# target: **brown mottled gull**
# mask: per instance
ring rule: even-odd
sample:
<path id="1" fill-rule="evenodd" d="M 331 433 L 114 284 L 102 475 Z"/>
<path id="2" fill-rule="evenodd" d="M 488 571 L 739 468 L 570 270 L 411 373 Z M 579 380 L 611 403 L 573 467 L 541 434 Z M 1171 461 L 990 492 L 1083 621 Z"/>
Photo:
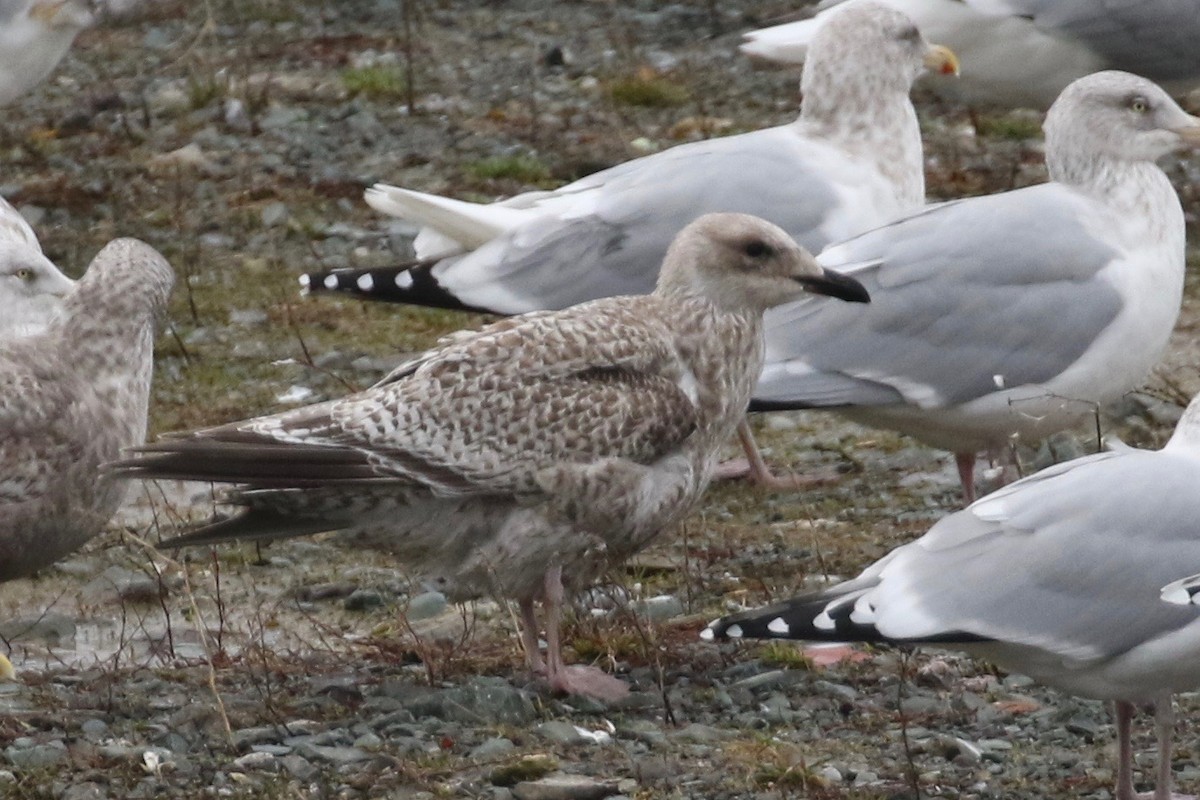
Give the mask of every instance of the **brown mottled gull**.
<path id="1" fill-rule="evenodd" d="M 1131 448 L 1085 457 L 1047 469 L 1011 485 L 938 522 L 922 537 L 889 553 L 854 578 L 824 590 L 720 619 L 701 632 L 702 638 L 751 638 L 910 643 L 959 648 L 1072 694 L 1117 703 L 1118 761 L 1116 798 L 1135 800 L 1129 730 L 1135 702 L 1155 705 L 1159 758 L 1155 800 L 1171 800 L 1172 694 L 1200 689 L 1200 612 L 1193 573 L 1200 562 L 1200 397 L 1193 399 L 1165 448 L 1155 452 Z"/>
<path id="2" fill-rule="evenodd" d="M 343 529 L 352 543 L 387 548 L 457 601 L 492 593 L 517 599 L 520 604 L 527 657 L 559 689 L 606 696 L 624 685 L 598 672 L 562 666 L 557 626 L 564 587 L 576 588 L 633 553 L 687 512 L 709 481 L 718 448 L 742 418 L 762 360 L 761 317 L 765 308 L 807 291 L 866 301 L 860 287 L 822 269 L 779 228 L 747 215 L 721 214 L 704 216 L 684 229 L 668 251 L 656 289 L 652 295 L 602 299 L 557 312 L 537 312 L 448 337 L 437 347 L 397 368 L 376 386 L 343 399 L 192 433 L 147 446 L 115 467 L 123 476 L 221 481 L 243 484 L 230 498 L 245 513 L 165 543 L 169 546 L 281 537 Z M 538 656 L 533 604 L 540 598 L 547 609 L 548 664 Z"/>
<path id="3" fill-rule="evenodd" d="M 849 271 L 865 283 L 876 301 L 858 313 L 797 303 L 772 310 L 766 318 L 767 357 L 751 409 L 832 408 L 868 424 L 900 431 L 955 453 L 965 498 L 971 501 L 977 452 L 1001 453 L 1015 436 L 1029 443 L 1086 419 L 1099 403 L 1109 402 L 1138 386 L 1161 356 L 1180 310 L 1185 270 L 1185 220 L 1177 193 L 1155 161 L 1178 149 L 1200 147 L 1200 120 L 1184 112 L 1160 87 L 1136 75 L 1108 71 L 1086 76 L 1069 86 L 1048 113 L 1045 124 L 1049 183 L 934 206 L 824 250 L 817 260 L 827 267 Z"/>
<path id="4" fill-rule="evenodd" d="M 96 257 L 65 302 L 60 314 L 40 333 L 0 342 L 0 581 L 24 576 L 75 550 L 102 529 L 125 495 L 125 485 L 99 476 L 100 465 L 118 457 L 122 449 L 144 442 L 152 365 L 155 317 L 164 309 L 174 278 L 170 267 L 156 251 L 136 239 L 119 239 L 108 244 Z"/>
<path id="5" fill-rule="evenodd" d="M 76 285 L 44 256 L 35 233 L 20 213 L 4 200 L 0 198 L 0 335 L 20 336 L 43 331 L 54 315 L 61 309 L 63 297 Z"/>
<path id="6" fill-rule="evenodd" d="M 919 125 L 909 94 L 914 79 L 926 69 L 955 73 L 958 61 L 946 48 L 929 45 L 906 16 L 878 4 L 865 3 L 836 16 L 824 29 L 802 74 L 802 111 L 793 123 L 739 135 L 686 144 L 605 170 L 550 192 L 531 192 L 493 204 L 476 204 L 381 184 L 366 191 L 367 202 L 378 210 L 424 225 L 415 244 L 423 265 L 369 270 L 347 270 L 302 276 L 302 284 L 314 291 L 343 291 L 370 299 L 513 314 L 564 307 L 596 298 L 647 292 L 652 288 L 667 247 L 679 229 L 704 212 L 752 213 L 779 225 L 811 252 L 872 227 L 924 203 L 924 168 Z M 761 464 L 756 447 L 749 451 L 755 479 L 768 484 L 779 484 Z M 752 448 L 753 440 L 745 426 L 742 437 Z"/>

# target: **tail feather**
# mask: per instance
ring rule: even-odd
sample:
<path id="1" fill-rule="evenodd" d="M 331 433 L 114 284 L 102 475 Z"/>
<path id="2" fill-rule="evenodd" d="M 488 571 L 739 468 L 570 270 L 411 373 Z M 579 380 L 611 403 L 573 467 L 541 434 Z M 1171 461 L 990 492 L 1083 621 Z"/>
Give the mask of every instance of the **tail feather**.
<path id="1" fill-rule="evenodd" d="M 490 309 L 468 305 L 441 286 L 432 271 L 432 262 L 419 261 L 388 267 L 352 269 L 340 269 L 302 274 L 300 281 L 303 291 L 315 293 L 337 293 L 368 300 L 472 312 L 495 313 Z"/>
<path id="2" fill-rule="evenodd" d="M 197 546 L 207 546 L 238 541 L 263 541 L 304 536 L 338 529 L 344 525 L 328 520 L 301 517 L 282 513 L 276 510 L 255 508 L 241 513 L 234 517 L 211 523 L 186 534 L 163 541 L 159 545 L 160 549 Z"/>
<path id="3" fill-rule="evenodd" d="M 741 639 L 772 639 L 814 641 L 908 644 L 966 644 L 987 641 L 987 638 L 963 631 L 951 630 L 917 640 L 898 639 L 884 635 L 874 626 L 875 609 L 862 599 L 875 585 L 835 586 L 826 591 L 805 594 L 776 604 L 723 617 L 709 624 L 700 634 L 704 640 Z"/>
<path id="4" fill-rule="evenodd" d="M 126 478 L 190 480 L 246 484 L 264 488 L 301 488 L 353 483 L 357 485 L 394 482 L 394 478 L 383 477 L 369 464 L 364 453 L 352 448 L 289 444 L 285 446 L 248 442 L 217 441 L 197 438 L 187 438 L 160 442 L 135 449 L 137 456 L 113 462 L 104 467 L 108 474 Z"/>
<path id="5" fill-rule="evenodd" d="M 432 228 L 445 237 L 455 241 L 465 250 L 472 250 L 526 222 L 531 215 L 531 211 L 493 204 L 477 204 L 382 184 L 377 184 L 366 191 L 364 197 L 368 205 L 380 212 Z"/>

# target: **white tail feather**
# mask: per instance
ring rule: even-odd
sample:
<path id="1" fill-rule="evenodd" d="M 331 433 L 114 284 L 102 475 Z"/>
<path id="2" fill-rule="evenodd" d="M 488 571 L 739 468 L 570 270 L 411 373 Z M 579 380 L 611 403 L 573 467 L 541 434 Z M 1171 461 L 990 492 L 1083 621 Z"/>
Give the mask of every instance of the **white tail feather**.
<path id="1" fill-rule="evenodd" d="M 378 184 L 364 192 L 365 201 L 375 210 L 434 229 L 436 233 L 457 243 L 462 250 L 472 250 L 528 221 L 536 212 L 493 204 L 479 204 L 418 192 L 384 184 Z"/>

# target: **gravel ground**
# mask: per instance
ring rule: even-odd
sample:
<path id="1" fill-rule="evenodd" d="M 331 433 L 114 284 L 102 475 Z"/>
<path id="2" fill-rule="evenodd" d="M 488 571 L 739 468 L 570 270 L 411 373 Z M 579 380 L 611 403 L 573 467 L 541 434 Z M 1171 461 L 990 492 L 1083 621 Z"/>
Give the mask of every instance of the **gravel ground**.
<path id="1" fill-rule="evenodd" d="M 20 681 L 0 684 L 0 798 L 244 797 L 249 798 L 715 798 L 1110 797 L 1113 757 L 1111 713 L 1101 704 L 1060 696 L 952 654 L 870 650 L 828 667 L 788 646 L 705 646 L 695 634 L 711 616 L 851 572 L 923 530 L 957 503 L 957 479 L 947 455 L 821 415 L 778 415 L 757 420 L 769 457 L 800 471 L 841 473 L 829 488 L 778 496 L 718 485 L 689 522 L 579 602 L 567 635 L 576 659 L 608 666 L 636 688 L 613 707 L 551 695 L 521 670 L 512 610 L 490 602 L 451 608 L 383 558 L 308 540 L 171 560 L 148 545 L 181 521 L 210 513 L 211 492 L 172 484 L 137 488 L 109 534 L 37 578 L 0 585 L 0 633 Z M 753 69 L 733 52 L 738 32 L 790 11 L 781 0 L 729 4 L 521 0 L 412 2 L 408 21 L 397 2 L 161 1 L 85 35 L 53 78 L 0 122 L 4 194 L 34 222 L 49 256 L 75 275 L 110 237 L 137 235 L 164 251 L 182 277 L 159 348 L 152 426 L 157 431 L 217 423 L 367 385 L 400 356 L 478 317 L 297 297 L 296 275 L 323 266 L 385 264 L 407 255 L 409 228 L 367 210 L 360 192 L 377 179 L 483 200 L 561 182 L 678 141 L 772 125 L 795 116 L 797 75 Z M 992 191 L 1043 179 L 1035 117 L 959 110 L 923 101 L 931 195 L 942 197 Z M 1190 275 L 1184 315 L 1170 356 L 1147 390 L 1101 417 L 1102 428 L 1136 444 L 1161 445 L 1184 399 L 1200 385 L 1195 277 Z M 1200 790 L 1200 740 L 1185 697 L 1174 769 L 1183 790 Z M 1021 454 L 1029 468 L 1093 449 L 1095 432 L 1080 431 Z M 1196 237 L 1198 163 L 1172 165 Z M 1136 741 L 1140 784 L 1153 778 L 1152 739 L 1144 729 Z"/>

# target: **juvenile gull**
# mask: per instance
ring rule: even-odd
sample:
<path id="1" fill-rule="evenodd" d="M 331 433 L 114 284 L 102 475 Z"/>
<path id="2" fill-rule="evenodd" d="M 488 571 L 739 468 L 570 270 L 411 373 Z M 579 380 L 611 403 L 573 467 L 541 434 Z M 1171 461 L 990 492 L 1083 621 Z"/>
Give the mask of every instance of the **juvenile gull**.
<path id="1" fill-rule="evenodd" d="M 911 17 L 926 35 L 953 48 L 964 59 L 961 80 L 934 88 L 970 103 L 1046 108 L 1071 81 L 1093 72 L 1108 69 L 1128 70 L 1164 85 L 1169 91 L 1182 93 L 1200 85 L 1200 0 L 904 0 L 881 0 Z M 746 33 L 741 50 L 749 56 L 785 63 L 801 63 L 820 26 L 843 6 L 860 0 L 832 0 L 820 4 L 821 11 L 814 17 Z"/>
<path id="2" fill-rule="evenodd" d="M 705 212 L 731 211 L 755 214 L 779 225 L 812 252 L 923 205 L 924 171 L 919 125 L 908 94 L 913 81 L 925 68 L 954 73 L 958 62 L 946 48 L 929 45 L 906 16 L 869 2 L 835 16 L 819 37 L 802 76 L 803 102 L 799 118 L 790 124 L 739 135 L 683 145 L 594 174 L 552 192 L 531 192 L 491 205 L 473 204 L 382 184 L 366 191 L 367 202 L 377 209 L 425 225 L 415 242 L 419 258 L 433 261 L 417 267 L 339 271 L 302 276 L 302 284 L 314 291 L 343 291 L 373 299 L 511 314 L 562 307 L 597 298 L 650 291 L 670 240 L 688 222 Z M 773 477 L 762 468 L 753 476 L 771 484 Z M 762 465 L 755 448 L 749 453 L 754 466 Z M 753 446 L 748 427 L 742 428 L 743 439 Z"/>
<path id="3" fill-rule="evenodd" d="M 1200 120 L 1183 112 L 1161 89 L 1145 79 L 1119 72 L 1101 72 L 1074 82 L 1050 109 L 1045 125 L 1049 184 L 937 205 L 825 250 L 817 259 L 821 264 L 853 273 L 875 298 L 871 306 L 849 309 L 795 303 L 767 314 L 767 358 L 750 410 L 833 408 L 867 424 L 894 429 L 955 453 L 967 502 L 973 498 L 975 453 L 1002 450 L 1014 435 L 1029 442 L 1076 423 L 1102 404 L 1136 387 L 1160 358 L 1180 309 L 1185 262 L 1184 218 L 1177 195 L 1155 160 L 1182 146 L 1200 146 Z"/>
<path id="4" fill-rule="evenodd" d="M 44 256 L 34 231 L 16 209 L 0 197 L 0 338 L 27 335 L 44 330 L 52 318 L 62 308 L 62 298 L 74 288 L 75 282 L 61 273 L 57 267 Z"/>
<path id="5" fill-rule="evenodd" d="M 866 301 L 860 286 L 819 268 L 780 228 L 743 214 L 706 215 L 685 228 L 669 250 L 653 295 L 602 299 L 557 312 L 537 312 L 445 338 L 439 346 L 402 365 L 372 388 L 339 400 L 196 432 L 142 448 L 140 456 L 115 465 L 122 476 L 222 481 L 243 485 L 229 499 L 245 512 L 163 544 L 167 546 L 275 538 L 342 529 L 352 544 L 385 547 L 456 601 L 495 593 L 519 601 L 523 640 L 531 668 L 545 671 L 554 688 L 608 697 L 625 685 L 595 670 L 562 666 L 558 624 L 564 588 L 577 588 L 638 550 L 688 511 L 709 481 L 718 447 L 742 418 L 762 360 L 762 310 L 807 291 Z M 539 656 L 534 601 L 546 605 L 547 664 Z"/>
<path id="6" fill-rule="evenodd" d="M 1200 689 L 1200 610 L 1185 587 L 1200 561 L 1200 400 L 1192 400 L 1167 445 L 1158 452 L 1133 449 L 1099 454 L 1057 465 L 1011 485 L 938 522 L 920 539 L 893 551 L 852 579 L 825 590 L 718 620 L 701 633 L 703 638 L 752 638 L 923 643 L 960 648 L 1069 693 L 1116 702 L 1119 745 L 1117 800 L 1134 800 L 1129 733 L 1134 703 L 1154 703 L 1159 754 L 1156 800 L 1171 798 L 1172 693 Z"/>
<path id="7" fill-rule="evenodd" d="M 95 17 L 90 3 L 83 0 L 0 0 L 0 107 L 9 104 L 45 79 L 64 56 L 79 33 L 94 23 Z"/>
<path id="8" fill-rule="evenodd" d="M 42 333 L 0 341 L 0 518 L 0 582 L 24 576 L 75 550 L 102 529 L 125 495 L 125 485 L 99 476 L 100 465 L 118 457 L 122 449 L 145 441 L 155 318 L 164 308 L 174 279 L 169 265 L 149 246 L 132 238 L 112 241 L 96 256 L 57 316 Z"/>

